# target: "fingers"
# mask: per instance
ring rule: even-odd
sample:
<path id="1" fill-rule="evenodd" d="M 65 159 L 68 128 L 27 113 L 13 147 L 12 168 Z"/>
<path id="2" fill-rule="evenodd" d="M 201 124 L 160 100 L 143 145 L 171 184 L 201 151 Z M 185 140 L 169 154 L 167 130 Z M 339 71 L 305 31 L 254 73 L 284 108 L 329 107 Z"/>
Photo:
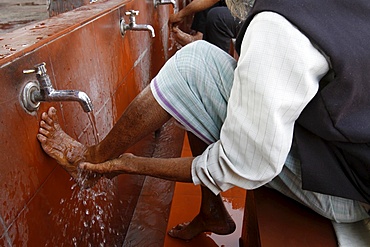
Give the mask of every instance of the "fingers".
<path id="1" fill-rule="evenodd" d="M 173 25 L 172 30 L 174 33 L 177 33 L 181 30 L 177 27 L 179 26 L 174 26 Z"/>
<path id="2" fill-rule="evenodd" d="M 101 174 L 105 172 L 106 172 L 103 165 L 101 164 L 95 164 L 87 162 L 82 162 L 79 164 L 79 168 L 84 171 L 88 171 L 97 173 L 101 173 Z"/>

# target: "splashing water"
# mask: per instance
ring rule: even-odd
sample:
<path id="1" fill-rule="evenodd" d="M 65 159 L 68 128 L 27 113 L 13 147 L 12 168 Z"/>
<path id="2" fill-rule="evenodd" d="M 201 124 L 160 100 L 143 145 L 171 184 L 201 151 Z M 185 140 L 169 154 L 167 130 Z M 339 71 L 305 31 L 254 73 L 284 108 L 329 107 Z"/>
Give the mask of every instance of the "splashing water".
<path id="1" fill-rule="evenodd" d="M 52 217 L 61 231 L 60 240 L 56 237 L 49 242 L 46 246 L 55 246 L 56 242 L 60 246 L 70 246 L 72 242 L 72 246 L 98 246 L 102 247 L 109 246 L 122 246 L 123 238 L 123 229 L 117 229 L 117 224 L 114 223 L 121 215 L 119 211 L 122 207 L 122 202 L 117 200 L 115 193 L 116 187 L 114 180 L 105 179 L 101 179 L 99 183 L 93 188 L 89 189 L 80 189 L 78 185 L 74 184 L 71 188 L 72 194 L 69 199 L 62 198 L 60 201 L 61 207 L 61 211 Z"/>
<path id="2" fill-rule="evenodd" d="M 120 211 L 124 208 L 123 203 L 116 195 L 118 188 L 116 179 L 110 180 L 106 178 L 101 178 L 95 174 L 89 174 L 79 171 L 77 182 L 71 186 L 71 195 L 69 199 L 63 198 L 60 201 L 60 207 L 59 212 L 51 212 L 53 221 L 56 222 L 57 228 L 61 230 L 61 234 L 48 241 L 46 246 L 72 246 L 79 246 L 106 247 L 122 246 L 124 235 L 123 215 Z M 88 114 L 95 140 L 95 144 L 99 142 L 99 135 L 96 126 L 95 115 L 92 112 Z M 82 189 L 79 185 L 91 185 L 90 189 Z"/>

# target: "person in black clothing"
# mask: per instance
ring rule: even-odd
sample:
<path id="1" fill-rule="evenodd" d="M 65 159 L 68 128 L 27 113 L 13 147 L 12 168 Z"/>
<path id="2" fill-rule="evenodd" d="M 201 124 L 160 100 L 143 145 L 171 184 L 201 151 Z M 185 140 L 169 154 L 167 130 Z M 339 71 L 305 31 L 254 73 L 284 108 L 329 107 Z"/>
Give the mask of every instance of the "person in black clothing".
<path id="1" fill-rule="evenodd" d="M 230 11 L 227 7 L 225 1 L 221 0 L 195 0 L 177 13 L 174 14 L 170 17 L 169 22 L 173 27 L 172 29 L 175 35 L 175 38 L 178 43 L 183 46 L 196 40 L 200 40 L 202 39 L 220 48 L 226 52 L 229 52 L 230 48 L 230 43 L 233 38 L 235 38 L 241 26 L 241 21 L 237 18 L 231 15 Z M 193 21 L 191 27 L 192 33 L 188 34 L 182 31 L 177 25 L 184 20 L 184 18 L 191 15 L 194 15 Z"/>

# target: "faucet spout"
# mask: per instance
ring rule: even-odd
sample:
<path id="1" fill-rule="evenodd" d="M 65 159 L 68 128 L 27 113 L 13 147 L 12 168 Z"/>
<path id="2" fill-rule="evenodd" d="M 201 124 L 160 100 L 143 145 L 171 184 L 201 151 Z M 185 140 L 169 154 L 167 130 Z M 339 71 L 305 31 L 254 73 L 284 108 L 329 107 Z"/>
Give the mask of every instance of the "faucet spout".
<path id="1" fill-rule="evenodd" d="M 153 38 L 155 37 L 155 33 L 154 29 L 151 25 L 145 24 L 133 24 L 135 25 L 131 25 L 130 30 L 144 31 L 148 31 L 151 35 L 152 39 Z"/>
<path id="2" fill-rule="evenodd" d="M 154 29 L 151 25 L 145 24 L 136 24 L 136 15 L 140 14 L 139 13 L 139 11 L 132 10 L 127 12 L 124 14 L 129 16 L 129 24 L 126 24 L 123 18 L 121 19 L 120 24 L 120 30 L 123 37 L 127 31 L 129 30 L 136 31 L 148 31 L 151 35 L 152 39 L 153 38 L 155 37 L 155 33 Z"/>
<path id="3" fill-rule="evenodd" d="M 31 99 L 35 102 L 51 102 L 70 101 L 74 101 L 79 103 L 84 111 L 87 112 L 91 112 L 93 109 L 93 105 L 88 95 L 84 92 L 76 90 L 56 90 L 52 88 L 51 90 L 35 91 L 32 96 L 31 94 Z"/>
<path id="4" fill-rule="evenodd" d="M 91 101 L 87 94 L 84 92 L 76 90 L 57 90 L 53 88 L 51 81 L 49 77 L 46 72 L 45 63 L 41 63 L 43 64 L 36 65 L 34 70 L 26 70 L 22 72 L 27 73 L 36 73 L 37 81 L 32 81 L 27 84 L 23 90 L 22 97 L 22 102 L 24 107 L 30 112 L 32 112 L 38 109 L 40 102 L 48 102 L 71 101 L 75 101 L 79 103 L 85 112 L 90 112 L 94 109 Z"/>

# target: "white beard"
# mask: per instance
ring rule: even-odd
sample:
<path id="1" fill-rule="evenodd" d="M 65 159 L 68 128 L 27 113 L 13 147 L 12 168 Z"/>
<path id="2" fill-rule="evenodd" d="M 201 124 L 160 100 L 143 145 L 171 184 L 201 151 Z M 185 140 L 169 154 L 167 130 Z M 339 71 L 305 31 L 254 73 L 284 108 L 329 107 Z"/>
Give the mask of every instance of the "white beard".
<path id="1" fill-rule="evenodd" d="M 255 0 L 225 0 L 226 4 L 230 10 L 232 15 L 242 20 L 246 19 L 247 15 L 249 11 L 253 5 Z"/>

